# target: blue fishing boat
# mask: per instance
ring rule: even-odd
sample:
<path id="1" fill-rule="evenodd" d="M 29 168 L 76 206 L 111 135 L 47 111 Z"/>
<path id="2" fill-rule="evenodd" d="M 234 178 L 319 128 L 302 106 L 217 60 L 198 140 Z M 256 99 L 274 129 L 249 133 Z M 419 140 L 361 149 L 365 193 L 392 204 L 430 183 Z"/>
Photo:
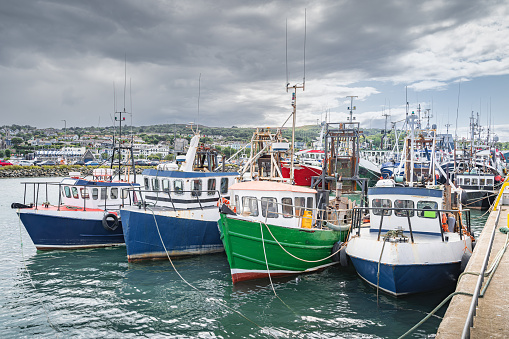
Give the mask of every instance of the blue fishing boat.
<path id="1" fill-rule="evenodd" d="M 163 259 L 169 256 L 195 255 L 220 252 L 224 250 L 219 234 L 217 223 L 219 218 L 218 199 L 229 199 L 228 187 L 234 183 L 237 172 L 225 172 L 218 163 L 218 152 L 198 145 L 200 137 L 197 132 L 191 140 L 189 149 L 182 164 L 161 164 L 155 169 L 148 169 L 143 171 L 143 200 L 136 206 L 126 206 L 120 210 L 129 262 L 150 259 Z"/>
<path id="2" fill-rule="evenodd" d="M 94 168 L 91 180 L 81 176 L 81 172 L 70 172 L 68 177 L 58 182 L 24 182 L 25 192 L 23 203 L 14 203 L 10 206 L 15 210 L 37 249 L 42 250 L 73 249 L 105 247 L 123 245 L 124 239 L 119 210 L 123 205 L 137 203 L 139 197 L 136 191 L 128 190 L 140 186 L 136 182 L 132 145 L 119 143 L 113 146 L 110 168 Z M 115 154 L 130 153 L 131 166 L 124 166 L 119 162 L 118 169 L 113 169 Z M 125 111 L 116 113 L 120 115 L 120 131 Z M 50 191 L 57 189 L 57 195 L 51 196 Z"/>
<path id="3" fill-rule="evenodd" d="M 100 168 L 94 170 L 92 179 L 85 179 L 81 177 L 79 172 L 71 172 L 69 177 L 57 182 L 24 182 L 26 192 L 28 187 L 32 186 L 34 200 L 28 203 L 26 193 L 24 203 L 13 203 L 11 207 L 16 209 L 20 219 L 32 240 L 38 250 L 75 249 L 116 246 L 124 244 L 121 220 L 118 211 L 122 205 L 138 201 L 137 192 L 126 190 L 139 185 L 123 181 L 111 181 L 113 170 L 108 168 Z M 49 197 L 41 198 L 37 192 L 51 190 L 50 186 L 57 186 L 58 194 L 52 204 L 48 201 Z"/>
<path id="4" fill-rule="evenodd" d="M 454 284 L 460 272 L 461 262 L 472 249 L 472 238 L 467 235 L 467 227 L 462 224 L 459 211 L 445 210 L 443 205 L 443 190 L 436 188 L 414 187 L 397 187 L 392 179 L 380 180 L 377 186 L 368 189 L 370 224 L 361 224 L 359 219 L 357 226 L 352 232 L 346 250 L 359 276 L 372 285 L 384 291 L 397 296 L 434 290 Z M 457 216 L 449 219 L 448 214 Z"/>
<path id="5" fill-rule="evenodd" d="M 413 166 L 414 133 L 413 129 L 407 144 L 407 151 L 409 162 L 403 183 L 397 183 L 392 179 L 382 179 L 372 188 L 368 189 L 367 196 L 369 207 L 355 208 L 352 231 L 346 247 L 346 251 L 360 277 L 370 284 L 381 290 L 396 296 L 430 291 L 453 285 L 460 274 L 462 261 L 468 260 L 474 238 L 470 236 L 469 211 L 447 210 L 444 204 L 444 187 L 425 182 L 418 176 L 419 170 Z M 369 223 L 363 223 L 362 212 L 369 210 Z M 463 223 L 462 215 L 466 215 L 467 224 Z M 419 178 L 418 182 L 413 180 Z"/>

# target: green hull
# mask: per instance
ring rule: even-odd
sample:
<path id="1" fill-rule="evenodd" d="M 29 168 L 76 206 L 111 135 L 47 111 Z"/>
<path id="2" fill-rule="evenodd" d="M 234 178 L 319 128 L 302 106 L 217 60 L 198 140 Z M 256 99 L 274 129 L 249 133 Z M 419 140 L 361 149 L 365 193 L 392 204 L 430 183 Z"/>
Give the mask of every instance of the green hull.
<path id="1" fill-rule="evenodd" d="M 271 276 L 280 276 L 315 271 L 336 263 L 330 258 L 323 260 L 331 255 L 333 245 L 338 241 L 344 241 L 347 235 L 347 231 L 339 231 L 299 228 L 293 228 L 269 225 L 229 217 L 221 213 L 219 222 L 220 236 L 223 242 L 231 269 L 232 279 L 234 283 L 241 281 L 268 277 L 265 253 L 267 258 L 268 266 Z M 285 252 L 285 250 L 295 256 L 296 258 Z M 263 228 L 263 243 L 261 234 Z"/>

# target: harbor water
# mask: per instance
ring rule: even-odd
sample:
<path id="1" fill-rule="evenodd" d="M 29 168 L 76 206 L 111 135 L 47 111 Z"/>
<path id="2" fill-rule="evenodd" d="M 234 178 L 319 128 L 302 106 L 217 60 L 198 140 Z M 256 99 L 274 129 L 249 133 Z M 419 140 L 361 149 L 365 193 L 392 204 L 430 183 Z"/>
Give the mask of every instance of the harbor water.
<path id="1" fill-rule="evenodd" d="M 353 267 L 345 268 L 334 266 L 318 273 L 273 280 L 274 291 L 268 279 L 232 285 L 226 254 L 199 256 L 163 261 L 127 263 L 125 247 L 102 249 L 45 252 L 37 251 L 10 204 L 14 202 L 23 202 L 23 181 L 59 181 L 55 178 L 40 179 L 1 179 L 0 226 L 2 231 L 0 241 L 0 338 L 36 337 L 63 338 L 72 337 L 91 338 L 169 337 L 190 338 L 392 338 L 400 336 L 423 318 L 453 290 L 443 289 L 433 293 L 396 298 L 377 291 L 357 276 Z M 410 336 L 416 338 L 433 338 L 445 311 L 445 307 Z M 472 220 L 476 235 L 480 233 L 488 214 L 472 211 Z M 56 204 L 57 196 L 49 196 L 49 201 Z"/>

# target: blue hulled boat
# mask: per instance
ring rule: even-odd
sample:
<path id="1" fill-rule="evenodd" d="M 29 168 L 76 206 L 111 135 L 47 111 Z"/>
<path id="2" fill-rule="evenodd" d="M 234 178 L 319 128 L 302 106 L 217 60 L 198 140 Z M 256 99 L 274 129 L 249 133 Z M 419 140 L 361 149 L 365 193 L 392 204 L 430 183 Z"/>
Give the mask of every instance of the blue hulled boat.
<path id="1" fill-rule="evenodd" d="M 359 276 L 370 284 L 386 292 L 396 296 L 431 291 L 454 284 L 460 273 L 462 260 L 468 260 L 474 239 L 470 235 L 468 210 L 446 210 L 444 200 L 444 187 L 425 180 L 427 178 L 435 179 L 432 166 L 427 173 L 414 166 L 414 131 L 412 126 L 411 136 L 406 140 L 405 174 L 404 183 L 398 184 L 392 179 L 382 179 L 374 187 L 368 189 L 367 195 L 369 207 L 355 208 L 352 231 L 345 251 L 351 259 Z M 369 210 L 369 223 L 362 224 L 362 212 Z M 466 214 L 467 225 L 463 224 L 463 218 Z M 413 122 L 415 114 L 408 117 Z M 421 146 L 426 145 L 421 137 Z"/>
<path id="2" fill-rule="evenodd" d="M 120 212 L 123 224 L 128 260 L 135 261 L 150 259 L 165 259 L 167 255 L 174 256 L 212 253 L 224 251 L 219 235 L 217 224 L 219 218 L 218 199 L 229 199 L 228 187 L 234 183 L 237 172 L 230 172 L 218 171 L 217 153 L 212 150 L 199 147 L 199 133 L 191 139 L 189 150 L 186 155 L 186 161 L 179 166 L 175 164 L 160 164 L 157 169 L 149 169 L 142 172 L 144 185 L 143 200 L 138 206 L 123 207 Z"/>
<path id="3" fill-rule="evenodd" d="M 33 195 L 35 199 L 28 205 L 26 200 L 22 203 L 14 203 L 11 207 L 16 208 L 21 221 L 38 250 L 73 249 L 115 246 L 124 244 L 124 238 L 118 209 L 124 204 L 138 201 L 138 193 L 126 190 L 140 185 L 123 181 L 112 181 L 113 169 L 100 168 L 94 170 L 92 179 L 88 180 L 81 177 L 79 172 L 71 172 L 69 178 L 65 178 L 60 182 L 30 182 L 22 183 L 26 186 L 33 186 L 33 193 L 44 189 L 47 193 L 49 186 L 57 186 L 59 195 L 55 199 L 54 204 L 50 204 L 46 196 L 46 201 L 41 202 L 37 194 Z"/>

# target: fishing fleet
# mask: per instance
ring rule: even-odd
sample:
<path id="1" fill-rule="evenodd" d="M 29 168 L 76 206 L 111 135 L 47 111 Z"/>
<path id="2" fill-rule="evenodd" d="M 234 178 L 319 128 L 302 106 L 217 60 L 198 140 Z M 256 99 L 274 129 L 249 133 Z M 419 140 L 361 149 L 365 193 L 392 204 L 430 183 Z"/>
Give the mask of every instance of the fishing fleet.
<path id="1" fill-rule="evenodd" d="M 226 170 L 224 156 L 217 150 L 202 143 L 199 128 L 192 129 L 192 138 L 185 154 L 176 155 L 176 162 L 159 164 L 156 168 L 145 169 L 137 181 L 131 143 L 119 142 L 115 145 L 109 168 L 95 168 L 90 179 L 73 172 L 59 182 L 24 182 L 24 200 L 11 204 L 38 250 L 61 250 L 116 246 L 126 246 L 127 261 L 132 262 L 225 252 L 233 283 L 320 271 L 331 266 L 353 266 L 361 279 L 378 290 L 396 296 L 433 291 L 455 283 L 476 243 L 470 227 L 470 209 L 489 209 L 494 200 L 507 172 L 503 155 L 492 146 L 478 143 L 473 130 L 471 143 L 453 147 L 439 140 L 434 126 L 422 129 L 417 113 L 407 113 L 403 127 L 396 133 L 393 150 L 369 151 L 360 146 L 363 132 L 351 116 L 348 122 L 323 123 L 319 139 L 310 150 L 295 150 L 296 91 L 305 88 L 303 84 L 288 87 L 292 94 L 292 139 L 284 138 L 282 128 L 257 128 L 251 137 L 249 157 L 235 170 Z M 114 162 L 115 154 L 127 153 L 127 163 Z M 49 197 L 48 187 L 56 187 L 57 195 Z M 123 112 L 118 112 L 121 126 Z"/>

